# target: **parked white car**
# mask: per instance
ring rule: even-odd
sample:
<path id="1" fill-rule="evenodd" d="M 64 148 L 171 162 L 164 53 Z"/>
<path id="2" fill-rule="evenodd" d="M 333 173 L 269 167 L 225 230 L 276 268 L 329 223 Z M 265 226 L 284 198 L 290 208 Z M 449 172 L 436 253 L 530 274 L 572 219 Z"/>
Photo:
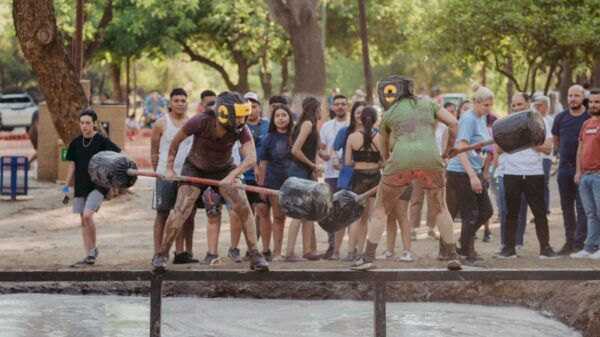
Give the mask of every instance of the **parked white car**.
<path id="1" fill-rule="evenodd" d="M 25 127 L 28 129 L 31 125 L 33 113 L 38 109 L 38 106 L 30 95 L 26 93 L 16 93 L 12 94 L 0 95 L 0 130 L 12 131 L 15 127 Z"/>

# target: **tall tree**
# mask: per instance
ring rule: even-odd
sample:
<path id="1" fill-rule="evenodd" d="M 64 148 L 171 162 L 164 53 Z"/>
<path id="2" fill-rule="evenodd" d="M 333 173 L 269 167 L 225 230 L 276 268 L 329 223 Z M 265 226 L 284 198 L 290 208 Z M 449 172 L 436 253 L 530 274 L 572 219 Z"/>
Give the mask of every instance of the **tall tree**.
<path id="1" fill-rule="evenodd" d="M 65 49 L 62 38 L 57 26 L 53 3 L 51 0 L 13 0 L 13 19 L 18 39 L 24 55 L 31 66 L 38 79 L 40 87 L 46 99 L 51 118 L 58 133 L 65 143 L 68 143 L 79 134 L 79 127 L 77 121 L 77 112 L 87 105 L 85 94 L 69 57 Z"/>
<path id="2" fill-rule="evenodd" d="M 365 76 L 365 85 L 367 93 L 366 99 L 369 104 L 373 104 L 373 90 L 371 66 L 370 62 L 369 53 L 368 35 L 367 26 L 367 19 L 365 1 L 363 0 L 358 0 L 359 5 L 360 21 L 361 40 L 362 44 L 363 64 Z"/>
<path id="3" fill-rule="evenodd" d="M 271 13 L 275 19 L 285 30 L 289 35 L 293 51 L 295 72 L 294 92 L 296 100 L 300 100 L 307 95 L 315 95 L 319 97 L 323 97 L 325 92 L 325 63 L 321 32 L 319 25 L 319 2 L 316 0 L 291 0 L 284 2 L 281 0 L 266 0 Z"/>

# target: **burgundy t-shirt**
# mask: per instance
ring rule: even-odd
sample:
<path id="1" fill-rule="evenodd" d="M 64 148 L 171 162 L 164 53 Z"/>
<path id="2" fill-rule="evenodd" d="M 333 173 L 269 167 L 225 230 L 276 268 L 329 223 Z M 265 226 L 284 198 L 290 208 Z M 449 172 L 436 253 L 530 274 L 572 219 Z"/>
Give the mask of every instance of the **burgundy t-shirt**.
<path id="1" fill-rule="evenodd" d="M 584 122 L 580 132 L 579 140 L 583 145 L 583 149 L 581 161 L 582 169 L 583 172 L 597 171 L 600 170 L 600 119 L 591 118 Z"/>
<path id="2" fill-rule="evenodd" d="M 199 113 L 187 121 L 182 128 L 183 131 L 187 136 L 194 135 L 194 141 L 187 158 L 189 162 L 199 169 L 205 171 L 214 171 L 223 169 L 232 165 L 232 148 L 235 142 L 239 140 L 241 144 L 252 141 L 252 136 L 247 126 L 244 126 L 243 130 L 239 133 L 235 133 L 227 132 L 221 139 L 214 138 L 213 131 L 217 122 L 215 115 L 204 113 Z"/>

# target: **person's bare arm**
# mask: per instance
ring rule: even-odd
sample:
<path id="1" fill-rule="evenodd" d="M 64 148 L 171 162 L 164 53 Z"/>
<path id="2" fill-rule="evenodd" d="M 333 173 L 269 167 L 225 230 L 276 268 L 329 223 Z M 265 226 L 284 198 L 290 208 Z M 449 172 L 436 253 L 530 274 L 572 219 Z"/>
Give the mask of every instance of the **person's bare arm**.
<path id="1" fill-rule="evenodd" d="M 575 173 L 574 180 L 575 184 L 579 185 L 580 180 L 582 172 L 582 162 L 581 164 L 582 159 L 582 155 L 583 147 L 581 142 L 579 142 L 576 158 L 576 175 Z"/>
<path id="2" fill-rule="evenodd" d="M 156 171 L 158 165 L 160 153 L 159 154 L 160 144 L 160 140 L 162 136 L 164 131 L 165 119 L 160 119 L 155 123 L 153 124 L 151 136 L 151 146 L 150 151 L 151 159 L 151 163 L 154 171 Z"/>
<path id="3" fill-rule="evenodd" d="M 68 167 L 65 184 L 67 185 L 65 186 L 73 186 L 74 181 L 73 180 L 75 169 L 75 164 L 74 162 L 70 162 Z"/>
<path id="4" fill-rule="evenodd" d="M 551 138 L 547 138 L 542 145 L 537 146 L 533 147 L 534 150 L 543 154 L 548 155 L 551 153 L 553 140 Z"/>
<path id="5" fill-rule="evenodd" d="M 465 170 L 470 179 L 472 190 L 476 193 L 482 193 L 483 187 L 476 173 L 473 169 L 468 158 L 466 153 L 463 152 L 457 155 L 461 164 Z M 461 149 L 468 146 L 469 144 L 466 140 L 461 140 L 459 147 Z"/>
<path id="6" fill-rule="evenodd" d="M 257 179 L 257 184 L 262 186 L 265 182 L 266 174 L 268 163 L 269 162 L 265 160 L 261 160 L 259 163 L 259 175 L 257 176 L 258 180 Z"/>
<path id="7" fill-rule="evenodd" d="M 240 155 L 244 158 L 240 165 L 230 172 L 221 182 L 226 185 L 235 183 L 235 179 L 242 174 L 250 169 L 254 168 L 256 165 L 256 150 L 253 139 L 251 137 L 250 140 L 241 145 L 240 150 Z"/>
<path id="8" fill-rule="evenodd" d="M 447 138 L 445 144 L 446 144 L 445 149 L 441 152 L 447 157 L 447 152 L 454 147 L 458 133 L 458 122 L 456 118 L 449 112 L 446 109 L 442 108 L 436 112 L 436 119 L 448 126 L 448 133 Z"/>
<path id="9" fill-rule="evenodd" d="M 346 167 L 354 167 L 354 160 L 353 162 L 352 157 L 353 143 L 354 143 L 356 139 L 355 135 L 357 134 L 355 132 L 348 137 L 346 144 L 345 155 L 344 162 Z"/>
<path id="10" fill-rule="evenodd" d="M 176 175 L 173 168 L 175 159 L 181 143 L 187 138 L 187 135 L 183 132 L 183 128 L 177 132 L 170 145 L 167 160 L 165 173 L 164 174 L 165 178 L 171 178 Z"/>
<path id="11" fill-rule="evenodd" d="M 553 143 L 555 147 L 557 150 L 557 152 L 560 144 L 560 137 L 557 135 L 553 135 Z"/>
<path id="12" fill-rule="evenodd" d="M 297 138 L 292 147 L 291 152 L 294 157 L 311 168 L 311 170 L 315 170 L 317 166 L 308 158 L 305 155 L 302 151 L 302 148 L 308 137 L 312 131 L 312 122 L 305 121 L 301 126 L 301 128 Z"/>

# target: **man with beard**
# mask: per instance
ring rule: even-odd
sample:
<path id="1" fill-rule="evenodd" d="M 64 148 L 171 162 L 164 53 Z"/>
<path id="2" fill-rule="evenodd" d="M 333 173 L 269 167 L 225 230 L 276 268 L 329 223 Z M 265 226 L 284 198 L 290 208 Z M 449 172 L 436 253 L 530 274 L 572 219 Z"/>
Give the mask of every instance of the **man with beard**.
<path id="1" fill-rule="evenodd" d="M 570 256 L 574 258 L 590 258 L 596 260 L 600 260 L 600 250 L 598 250 L 600 245 L 600 89 L 592 89 L 589 99 L 589 111 L 592 117 L 583 124 L 579 138 L 579 144 L 577 154 L 577 164 L 574 182 L 579 185 L 579 191 L 582 203 L 586 213 L 587 219 L 587 238 L 583 249 L 576 253 Z"/>
<path id="2" fill-rule="evenodd" d="M 326 160 L 326 165 L 324 173 L 325 182 L 331 187 L 332 191 L 337 191 L 338 181 L 340 171 L 334 168 L 332 152 L 335 151 L 333 147 L 336 136 L 341 129 L 349 125 L 348 110 L 348 100 L 346 96 L 339 94 L 333 97 L 333 106 L 334 117 L 330 120 L 324 123 L 319 132 L 321 143 L 321 149 L 326 148 L 326 155 L 321 155 L 321 151 L 319 152 L 322 159 Z M 328 233 L 328 242 L 329 246 L 323 258 L 336 260 L 339 259 L 339 251 L 343 238 L 345 230 L 342 230 L 335 234 Z M 337 157 L 341 157 L 340 153 Z"/>
<path id="3" fill-rule="evenodd" d="M 578 139 L 583 123 L 589 118 L 589 114 L 583 105 L 584 93 L 584 88 L 579 85 L 572 85 L 568 91 L 568 99 L 569 109 L 559 113 L 556 117 L 552 129 L 552 133 L 554 137 L 554 145 L 558 148 L 559 154 L 559 167 L 557 179 L 566 238 L 566 242 L 562 248 L 558 253 L 560 255 L 567 255 L 582 250 L 586 238 L 587 224 L 583 207 L 574 179 L 576 172 L 576 157 L 579 140 Z M 575 210 L 577 210 L 577 218 Z"/>
<path id="4" fill-rule="evenodd" d="M 251 134 L 245 123 L 251 111 L 251 103 L 237 92 L 223 92 L 217 96 L 214 110 L 210 109 L 189 119 L 175 136 L 170 147 L 164 177 L 167 180 L 175 178 L 174 163 L 177 152 L 183 140 L 193 135 L 194 140 L 180 174 L 187 176 L 221 180 L 221 187 L 209 197 L 215 206 L 220 208 L 220 200 L 223 196 L 232 206 L 240 220 L 245 237 L 249 253 L 250 269 L 260 271 L 268 271 L 268 264 L 257 248 L 256 225 L 244 190 L 228 187 L 233 184 L 241 184 L 240 175 L 256 165 L 256 152 Z M 163 241 L 159 252 L 155 254 L 152 263 L 154 270 L 161 272 L 166 270 L 167 255 L 184 222 L 194 209 L 196 200 L 207 187 L 206 185 L 184 182 L 180 182 L 175 206 L 167 220 Z M 240 152 L 244 159 L 237 168 L 232 161 L 232 150 L 234 143 L 239 140 L 241 144 Z M 207 207 L 207 216 L 216 216 L 221 211 L 209 212 L 211 207 Z"/>

